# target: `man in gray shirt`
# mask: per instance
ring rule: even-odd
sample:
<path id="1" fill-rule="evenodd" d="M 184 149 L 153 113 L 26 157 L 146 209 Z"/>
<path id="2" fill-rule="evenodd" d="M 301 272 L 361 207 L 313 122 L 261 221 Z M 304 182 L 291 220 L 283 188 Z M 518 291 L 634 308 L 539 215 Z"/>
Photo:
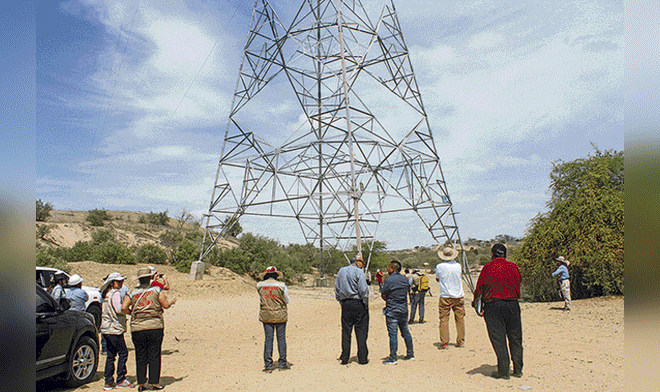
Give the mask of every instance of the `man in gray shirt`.
<path id="1" fill-rule="evenodd" d="M 368 364 L 368 350 L 366 342 L 368 333 L 369 321 L 368 302 L 369 292 L 365 275 L 362 269 L 364 265 L 362 257 L 351 257 L 351 264 L 342 268 L 338 271 L 335 283 L 335 292 L 336 298 L 341 304 L 342 312 L 341 316 L 342 328 L 342 352 L 340 358 L 341 364 L 347 364 L 350 357 L 351 338 L 353 329 L 355 329 L 358 349 L 358 364 Z"/>

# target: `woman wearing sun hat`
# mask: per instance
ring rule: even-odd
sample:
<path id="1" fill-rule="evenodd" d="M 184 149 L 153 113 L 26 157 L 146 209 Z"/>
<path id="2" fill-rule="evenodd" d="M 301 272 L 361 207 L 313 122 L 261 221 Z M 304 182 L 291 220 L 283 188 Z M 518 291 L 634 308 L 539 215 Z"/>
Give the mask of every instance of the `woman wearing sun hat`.
<path id="1" fill-rule="evenodd" d="M 148 368 L 148 380 L 153 390 L 160 390 L 165 387 L 159 385 L 161 365 L 161 353 L 164 330 L 163 312 L 175 303 L 176 299 L 168 300 L 161 289 L 150 285 L 153 275 L 151 269 L 147 267 L 138 269 L 138 286 L 125 297 L 122 306 L 123 313 L 131 315 L 131 335 L 135 350 L 138 391 L 146 390 L 147 374 Z"/>
<path id="2" fill-rule="evenodd" d="M 560 290 L 565 302 L 564 311 L 571 311 L 571 296 L 569 274 L 567 267 L 571 264 L 568 260 L 566 260 L 564 256 L 560 256 L 555 259 L 558 263 L 558 268 L 552 274 L 552 276 L 557 278 L 560 286 Z"/>
<path id="3" fill-rule="evenodd" d="M 117 272 L 113 272 L 107 277 L 100 290 L 103 298 L 102 317 L 100 329 L 102 336 L 106 343 L 106 352 L 107 354 L 104 372 L 105 383 L 104 390 L 110 390 L 116 387 L 123 388 L 129 388 L 134 386 L 126 378 L 127 371 L 126 364 L 128 356 L 128 350 L 125 343 L 124 334 L 127 330 L 126 321 L 126 315 L 121 311 L 122 303 L 122 295 L 121 290 L 124 283 L 125 277 Z M 118 356 L 116 385 L 114 382 L 115 361 L 115 356 Z"/>
<path id="4" fill-rule="evenodd" d="M 264 355 L 264 367 L 263 371 L 269 373 L 273 371 L 273 365 L 272 356 L 274 335 L 277 335 L 277 342 L 279 354 L 279 359 L 278 363 L 280 371 L 291 368 L 291 363 L 287 361 L 286 340 L 287 305 L 289 301 L 288 291 L 285 283 L 280 281 L 283 275 L 276 267 L 271 266 L 266 268 L 259 276 L 261 280 L 257 285 L 257 290 L 260 296 L 260 306 L 259 319 L 263 324 L 265 334 Z"/>

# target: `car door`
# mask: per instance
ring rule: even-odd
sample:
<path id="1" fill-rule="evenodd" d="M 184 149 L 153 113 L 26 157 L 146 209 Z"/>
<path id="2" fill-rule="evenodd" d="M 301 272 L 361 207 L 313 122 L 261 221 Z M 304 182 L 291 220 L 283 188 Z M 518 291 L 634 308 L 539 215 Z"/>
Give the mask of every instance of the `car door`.
<path id="1" fill-rule="evenodd" d="M 53 299 L 42 288 L 36 287 L 36 370 L 37 372 L 66 362 L 66 357 L 71 345 L 72 338 L 75 331 L 75 326 L 72 321 L 69 312 L 60 310 Z"/>

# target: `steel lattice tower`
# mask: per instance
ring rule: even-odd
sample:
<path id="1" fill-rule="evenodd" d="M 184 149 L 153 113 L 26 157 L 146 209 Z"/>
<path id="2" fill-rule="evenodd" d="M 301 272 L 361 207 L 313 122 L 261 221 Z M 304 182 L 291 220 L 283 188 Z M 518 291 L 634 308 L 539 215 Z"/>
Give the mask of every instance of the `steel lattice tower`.
<path id="1" fill-rule="evenodd" d="M 356 245 L 360 253 L 362 240 L 372 245 L 382 214 L 409 212 L 418 216 L 434 240 L 440 243 L 461 244 L 459 232 L 426 113 L 393 2 L 386 4 L 374 24 L 359 0 L 305 0 L 290 25 L 285 26 L 267 0 L 256 0 L 225 136 L 208 214 L 204 216 L 206 229 L 200 260 L 206 256 L 224 234 L 223 223 L 228 218 L 237 219 L 244 215 L 295 218 L 308 244 L 319 244 L 321 249 L 334 247 L 346 252 Z M 251 128 L 250 112 L 244 109 L 279 78 L 292 90 L 302 111 L 300 124 L 282 144 L 268 140 L 267 133 L 283 133 L 282 129 L 257 130 Z M 465 278 L 469 288 L 473 289 L 465 252 L 460 252 Z"/>

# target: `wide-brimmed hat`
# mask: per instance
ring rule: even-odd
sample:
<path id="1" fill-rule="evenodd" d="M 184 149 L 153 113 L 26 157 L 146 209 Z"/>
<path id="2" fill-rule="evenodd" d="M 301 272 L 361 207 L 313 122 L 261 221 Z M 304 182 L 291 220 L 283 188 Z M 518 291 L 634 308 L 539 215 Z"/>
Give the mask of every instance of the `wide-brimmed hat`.
<path id="1" fill-rule="evenodd" d="M 68 282 L 70 286 L 74 286 L 82 282 L 83 280 L 84 279 L 80 276 L 81 275 L 75 274 L 70 277 Z"/>
<path id="2" fill-rule="evenodd" d="M 156 275 L 158 272 L 156 268 L 152 266 L 148 266 L 149 270 L 150 269 L 152 273 L 152 275 Z"/>
<path id="3" fill-rule="evenodd" d="M 259 279 L 263 280 L 266 274 L 273 273 L 277 274 L 278 275 L 278 279 L 282 279 L 283 275 L 281 271 L 278 271 L 276 267 L 272 266 L 268 266 L 260 275 L 259 273 Z"/>
<path id="4" fill-rule="evenodd" d="M 114 272 L 110 274 L 109 274 L 106 279 L 102 285 L 100 289 L 101 294 L 102 293 L 110 286 L 113 281 L 122 281 L 127 279 L 118 272 Z"/>
<path id="5" fill-rule="evenodd" d="M 440 259 L 447 261 L 454 260 L 458 255 L 458 251 L 453 248 L 453 247 L 449 246 L 445 246 L 438 249 L 437 253 Z"/>
<path id="6" fill-rule="evenodd" d="M 138 279 L 144 277 L 151 277 L 153 274 L 151 268 L 147 267 L 143 267 L 139 269 L 138 268 L 137 275 Z"/>
<path id="7" fill-rule="evenodd" d="M 567 266 L 571 265 L 570 264 L 570 261 L 567 260 L 563 257 L 565 256 L 560 256 L 555 259 L 555 260 L 565 264 Z"/>

